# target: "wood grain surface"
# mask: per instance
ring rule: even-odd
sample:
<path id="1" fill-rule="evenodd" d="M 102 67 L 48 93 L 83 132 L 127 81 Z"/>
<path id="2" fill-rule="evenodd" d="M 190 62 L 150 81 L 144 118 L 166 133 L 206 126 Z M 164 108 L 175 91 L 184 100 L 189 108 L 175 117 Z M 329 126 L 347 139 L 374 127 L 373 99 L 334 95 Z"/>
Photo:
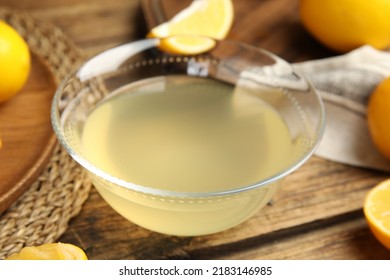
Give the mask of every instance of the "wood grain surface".
<path id="1" fill-rule="evenodd" d="M 2 142 L 2 147 L 0 151 L 0 214 L 12 204 L 38 177 L 50 158 L 56 141 L 51 125 L 50 114 L 51 101 L 56 89 L 56 84 L 52 75 L 48 68 L 39 57 L 33 53 L 31 73 L 23 89 L 15 96 L 6 102 L 0 104 L 0 130 Z"/>
<path id="2" fill-rule="evenodd" d="M 367 226 L 362 211 L 363 200 L 368 190 L 390 175 L 384 173 L 342 165 L 313 156 L 306 164 L 287 178 L 272 204 L 243 224 L 225 232 L 201 237 L 185 238 L 163 235 L 143 229 L 127 221 L 111 209 L 93 189 L 80 214 L 71 221 L 67 230 L 59 241 L 73 243 L 83 248 L 90 259 L 390 259 L 390 251 L 386 250 L 373 236 Z M 61 27 L 88 57 L 116 45 L 143 38 L 154 23 L 143 16 L 144 2 L 133 0 L 83 0 L 64 0 L 60 1 L 48 0 L 0 0 L 0 4 L 27 10 L 33 15 Z M 295 62 L 328 57 L 337 55 L 321 45 L 308 34 L 299 22 L 299 0 L 235 0 L 234 4 L 235 14 L 235 22 L 229 38 L 267 49 L 291 62 Z M 169 18 L 189 2 L 180 0 L 160 0 L 165 15 Z"/>

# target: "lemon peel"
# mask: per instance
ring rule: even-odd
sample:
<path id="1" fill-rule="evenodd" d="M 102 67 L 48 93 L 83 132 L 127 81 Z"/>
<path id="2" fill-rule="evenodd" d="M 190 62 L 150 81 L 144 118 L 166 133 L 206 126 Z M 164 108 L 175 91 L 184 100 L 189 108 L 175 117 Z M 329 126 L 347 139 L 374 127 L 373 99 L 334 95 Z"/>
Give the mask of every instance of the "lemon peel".
<path id="1" fill-rule="evenodd" d="M 388 249 L 390 250 L 390 179 L 388 179 L 379 183 L 370 190 L 366 196 L 363 209 L 364 210 L 364 214 L 370 229 L 375 237 Z"/>
<path id="2" fill-rule="evenodd" d="M 373 0 L 369 1 L 363 0 L 300 0 L 300 17 L 304 27 L 320 42 L 327 47 L 338 52 L 343 53 L 347 52 L 364 45 L 370 45 L 375 48 L 380 49 L 384 49 L 390 45 L 390 1 L 386 0 Z"/>
<path id="3" fill-rule="evenodd" d="M 0 77 L 1 75 L 0 84 L 0 103 L 9 99 L 18 93 L 26 83 L 30 72 L 31 64 L 31 59 L 28 45 L 14 28 L 3 21 L 0 20 Z"/>
<path id="4" fill-rule="evenodd" d="M 376 146 L 380 153 L 390 160 L 390 109 L 390 77 L 388 77 L 379 83 L 379 84 L 374 90 L 369 99 L 367 107 L 367 118 L 369 131 L 374 144 Z"/>

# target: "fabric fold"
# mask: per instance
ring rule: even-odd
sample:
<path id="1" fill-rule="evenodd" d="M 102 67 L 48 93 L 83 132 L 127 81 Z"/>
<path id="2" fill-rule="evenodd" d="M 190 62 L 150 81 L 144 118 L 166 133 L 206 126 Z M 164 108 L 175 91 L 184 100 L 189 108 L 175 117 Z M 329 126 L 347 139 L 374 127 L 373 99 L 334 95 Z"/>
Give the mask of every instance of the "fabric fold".
<path id="1" fill-rule="evenodd" d="M 390 53 L 377 50 L 369 46 L 364 46 L 346 54 L 329 58 L 293 64 L 294 69 L 306 77 L 318 91 L 324 102 L 326 114 L 326 124 L 325 133 L 321 142 L 315 153 L 318 156 L 333 161 L 358 167 L 373 169 L 390 172 L 390 161 L 380 154 L 374 145 L 369 134 L 366 117 L 366 107 L 370 96 L 374 89 L 382 80 L 390 75 Z"/>

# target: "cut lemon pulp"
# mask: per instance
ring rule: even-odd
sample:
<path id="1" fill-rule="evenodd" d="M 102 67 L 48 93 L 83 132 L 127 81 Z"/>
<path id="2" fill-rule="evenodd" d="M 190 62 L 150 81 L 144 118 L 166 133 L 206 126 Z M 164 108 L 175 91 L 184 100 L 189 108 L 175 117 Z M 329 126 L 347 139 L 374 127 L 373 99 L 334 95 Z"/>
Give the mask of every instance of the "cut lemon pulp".
<path id="1" fill-rule="evenodd" d="M 65 243 L 50 243 L 45 245 L 27 247 L 23 248 L 20 252 L 12 255 L 7 258 L 7 260 L 87 260 L 87 257 L 84 251 L 80 248 L 74 245 Z"/>
<path id="2" fill-rule="evenodd" d="M 374 235 L 384 246 L 390 250 L 390 178 L 380 183 L 370 190 L 367 195 L 364 204 L 364 213 L 369 226 L 371 230 Z"/>
<path id="3" fill-rule="evenodd" d="M 173 54 L 182 54 L 193 55 L 202 53 L 210 50 L 215 47 L 216 41 L 211 38 L 207 37 L 187 36 L 173 36 L 175 37 L 161 38 L 159 48 Z"/>
<path id="4" fill-rule="evenodd" d="M 184 54 L 194 54 L 203 52 L 208 50 L 215 45 L 215 41 L 208 39 L 189 35 L 194 35 L 218 39 L 224 39 L 230 30 L 233 22 L 234 14 L 232 0 L 194 0 L 189 6 L 177 14 L 170 20 L 154 28 L 149 32 L 148 37 L 159 38 L 165 38 L 178 35 L 187 35 L 180 38 L 175 38 L 163 40 L 160 47 L 169 52 Z"/>

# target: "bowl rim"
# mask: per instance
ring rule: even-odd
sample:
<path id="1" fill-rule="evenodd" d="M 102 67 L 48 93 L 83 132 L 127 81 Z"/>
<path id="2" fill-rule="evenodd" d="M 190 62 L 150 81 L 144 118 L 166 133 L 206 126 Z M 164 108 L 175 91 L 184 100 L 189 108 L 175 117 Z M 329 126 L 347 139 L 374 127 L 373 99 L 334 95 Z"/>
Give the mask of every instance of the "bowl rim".
<path id="1" fill-rule="evenodd" d="M 180 199 L 193 198 L 218 197 L 243 193 L 252 190 L 264 187 L 269 184 L 280 180 L 296 170 L 304 164 L 312 155 L 319 145 L 324 134 L 326 120 L 324 103 L 319 93 L 307 78 L 303 74 L 298 72 L 294 68 L 294 73 L 307 82 L 310 87 L 319 107 L 319 120 L 318 125 L 313 132 L 313 137 L 311 147 L 294 162 L 280 171 L 272 175 L 252 184 L 240 186 L 236 188 L 219 191 L 203 192 L 188 192 L 174 191 L 141 185 L 130 182 L 111 175 L 96 166 L 75 151 L 67 142 L 63 131 L 61 127 L 61 121 L 57 105 L 60 101 L 60 97 L 70 78 L 76 75 L 79 70 L 93 59 L 108 53 L 112 53 L 121 48 L 130 48 L 134 45 L 138 51 L 142 51 L 151 47 L 156 47 L 160 39 L 152 38 L 154 39 L 143 39 L 120 45 L 104 51 L 92 57 L 82 64 L 62 81 L 54 94 L 51 106 L 51 111 L 50 115 L 53 129 L 59 141 L 72 158 L 85 169 L 103 180 L 120 188 L 145 194 L 155 196 L 167 197 Z M 285 63 L 293 69 L 292 65 L 280 57 L 264 49 L 237 41 L 226 39 L 211 39 L 217 42 L 227 42 L 242 46 L 242 47 L 256 51 L 277 61 Z M 139 47 L 146 44 L 146 48 Z"/>

